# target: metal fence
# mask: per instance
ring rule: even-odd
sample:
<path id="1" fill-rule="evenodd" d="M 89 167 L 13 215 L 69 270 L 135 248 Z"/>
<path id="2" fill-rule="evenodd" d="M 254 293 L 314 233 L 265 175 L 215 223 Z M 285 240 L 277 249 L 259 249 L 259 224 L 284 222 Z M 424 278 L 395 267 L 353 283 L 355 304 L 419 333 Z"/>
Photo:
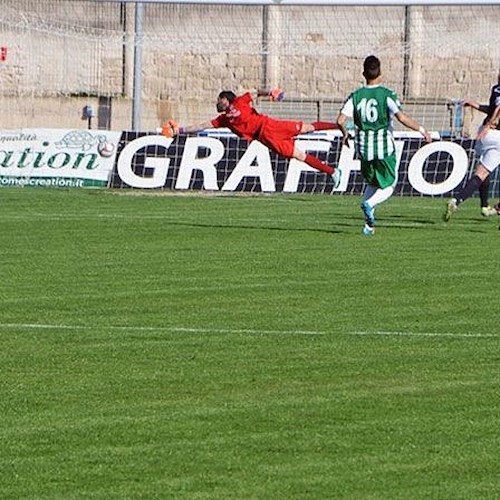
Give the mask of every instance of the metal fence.
<path id="1" fill-rule="evenodd" d="M 497 5 L 415 5 L 327 6 L 174 4 L 170 2 L 143 3 L 139 20 L 135 3 L 96 0 L 2 0 L 0 14 L 0 91 L 0 102 L 3 111 L 2 128 L 37 127 L 89 127 L 127 129 L 138 124 L 144 129 L 153 129 L 170 117 L 189 122 L 212 118 L 214 98 L 221 89 L 230 88 L 238 92 L 276 84 L 284 88 L 289 101 L 279 104 L 260 103 L 262 109 L 280 116 L 307 117 L 313 103 L 321 103 L 321 113 L 333 118 L 348 92 L 362 83 L 361 64 L 366 54 L 375 53 L 382 59 L 385 82 L 395 89 L 428 128 L 436 130 L 452 130 L 455 122 L 452 103 L 465 95 L 485 100 L 496 78 L 500 61 L 500 10 Z M 465 116 L 464 133 L 472 132 L 479 116 Z M 137 124 L 132 123 L 135 91 Z"/>

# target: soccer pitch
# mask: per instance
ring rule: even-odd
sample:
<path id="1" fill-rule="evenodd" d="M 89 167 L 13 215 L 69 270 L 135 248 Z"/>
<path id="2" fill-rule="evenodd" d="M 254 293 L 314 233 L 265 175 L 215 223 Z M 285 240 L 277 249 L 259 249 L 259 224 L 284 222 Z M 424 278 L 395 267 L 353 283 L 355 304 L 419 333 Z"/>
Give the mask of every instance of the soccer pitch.
<path id="1" fill-rule="evenodd" d="M 308 195 L 213 196 L 193 195 L 160 196 L 122 192 L 7 188 L 0 190 L 1 273 L 0 277 L 1 407 L 0 497 L 4 499 L 149 498 L 230 499 L 463 499 L 494 498 L 500 490 L 498 421 L 500 412 L 500 336 L 498 296 L 499 218 L 481 219 L 476 199 L 467 202 L 448 225 L 441 221 L 444 199 L 393 198 L 377 210 L 379 226 L 375 237 L 363 237 L 359 197 Z"/>

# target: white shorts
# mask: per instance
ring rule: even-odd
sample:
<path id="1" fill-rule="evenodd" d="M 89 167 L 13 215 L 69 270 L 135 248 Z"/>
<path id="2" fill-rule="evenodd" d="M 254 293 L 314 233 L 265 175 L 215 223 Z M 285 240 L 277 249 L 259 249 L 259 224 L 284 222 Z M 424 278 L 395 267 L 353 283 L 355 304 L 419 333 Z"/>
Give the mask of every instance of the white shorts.
<path id="1" fill-rule="evenodd" d="M 497 168 L 500 163 L 500 130 L 495 129 L 491 129 L 487 134 L 485 138 L 476 142 L 476 153 L 479 158 L 479 162 L 491 173 Z"/>

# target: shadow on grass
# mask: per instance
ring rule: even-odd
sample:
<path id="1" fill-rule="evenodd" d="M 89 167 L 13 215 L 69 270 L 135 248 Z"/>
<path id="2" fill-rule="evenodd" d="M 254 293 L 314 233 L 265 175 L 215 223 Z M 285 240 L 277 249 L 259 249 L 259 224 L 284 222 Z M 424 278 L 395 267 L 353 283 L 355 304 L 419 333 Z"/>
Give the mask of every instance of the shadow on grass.
<path id="1" fill-rule="evenodd" d="M 315 228 L 285 227 L 265 225 L 234 224 L 212 223 L 201 223 L 179 222 L 168 221 L 168 225 L 172 225 L 179 226 L 197 228 L 237 229 L 252 230 L 274 231 L 293 232 L 312 232 L 328 234 L 348 234 L 352 232 L 345 229 L 337 229 Z M 340 224 L 335 223 L 331 226 L 341 226 L 345 228 L 355 229 L 353 228 L 356 227 L 351 224 L 340 223 Z"/>
<path id="2" fill-rule="evenodd" d="M 230 223 L 214 223 L 169 221 L 168 225 L 180 226 L 196 228 L 238 229 L 245 230 L 314 233 L 337 235 L 359 234 L 364 224 L 360 218 L 332 217 L 331 221 L 322 225 L 327 227 L 290 227 L 266 224 Z M 406 230 L 419 230 L 446 231 L 455 229 L 466 232 L 483 234 L 497 228 L 497 226 L 490 227 L 485 225 L 483 219 L 465 219 L 461 221 L 453 221 L 446 223 L 441 220 L 422 218 L 409 217 L 402 215 L 385 215 L 377 220 L 377 227 L 387 230 L 395 229 Z"/>

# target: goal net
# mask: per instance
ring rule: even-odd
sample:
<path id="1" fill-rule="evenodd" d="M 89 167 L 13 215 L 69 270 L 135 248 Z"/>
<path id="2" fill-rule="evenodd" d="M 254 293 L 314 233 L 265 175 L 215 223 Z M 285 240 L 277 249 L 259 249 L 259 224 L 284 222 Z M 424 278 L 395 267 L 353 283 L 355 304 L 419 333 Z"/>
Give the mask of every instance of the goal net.
<path id="1" fill-rule="evenodd" d="M 392 4 L 348 5 L 344 2 L 310 2 L 306 5 L 290 5 L 286 2 L 176 2 L 144 1 L 141 37 L 136 34 L 136 2 L 95 0 L 3 0 L 0 12 L 0 46 L 5 49 L 0 62 L 0 104 L 3 108 L 3 128 L 40 127 L 83 127 L 81 109 L 90 103 L 96 110 L 94 127 L 130 130 L 134 83 L 134 50 L 140 45 L 142 52 L 140 66 L 135 68 L 141 76 L 141 129 L 154 130 L 170 117 L 184 124 L 205 121 L 215 116 L 214 100 L 221 89 L 232 89 L 237 93 L 264 87 L 279 86 L 285 90 L 286 99 L 278 104 L 261 98 L 255 102 L 259 111 L 280 118 L 333 121 L 349 92 L 362 84 L 362 61 L 369 54 L 376 54 L 382 61 L 384 82 L 398 93 L 406 111 L 426 127 L 446 138 L 473 137 L 484 115 L 461 107 L 460 100 L 469 96 L 486 103 L 492 84 L 496 82 L 500 64 L 500 10 L 496 4 Z M 238 147 L 246 148 L 248 144 L 241 140 Z"/>

